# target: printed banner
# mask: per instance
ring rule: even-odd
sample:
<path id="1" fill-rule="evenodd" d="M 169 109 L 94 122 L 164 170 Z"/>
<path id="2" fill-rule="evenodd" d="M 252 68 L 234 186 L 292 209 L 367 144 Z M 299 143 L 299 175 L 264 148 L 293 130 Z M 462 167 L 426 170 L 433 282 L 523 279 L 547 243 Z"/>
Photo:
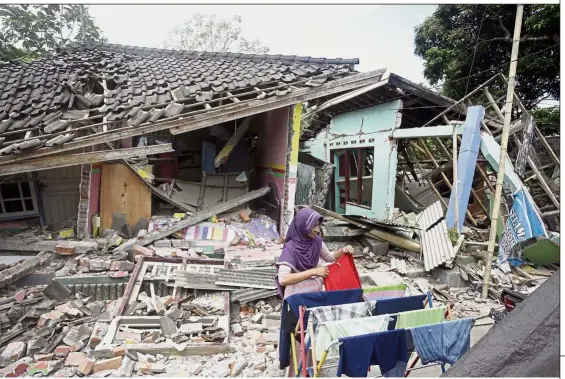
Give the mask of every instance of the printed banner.
<path id="1" fill-rule="evenodd" d="M 531 198 L 527 192 L 522 187 L 514 196 L 514 201 L 513 206 L 507 220 L 505 228 L 499 242 L 499 248 L 497 264 L 500 265 L 507 261 L 514 266 L 519 266 L 522 261 L 522 254 L 519 243 L 531 238 L 545 235 L 546 234 L 543 222 L 533 206 Z"/>

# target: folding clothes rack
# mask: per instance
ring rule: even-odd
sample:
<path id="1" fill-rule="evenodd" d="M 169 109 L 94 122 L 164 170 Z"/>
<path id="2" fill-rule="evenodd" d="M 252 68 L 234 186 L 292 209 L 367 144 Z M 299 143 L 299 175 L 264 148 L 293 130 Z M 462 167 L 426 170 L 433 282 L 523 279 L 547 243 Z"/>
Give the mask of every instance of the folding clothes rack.
<path id="1" fill-rule="evenodd" d="M 304 324 L 304 316 L 308 308 L 304 306 L 299 306 L 299 319 L 294 333 L 290 333 L 291 337 L 291 349 L 295 376 L 299 378 L 299 372 L 302 371 L 302 376 L 307 378 L 308 374 L 314 377 L 318 377 L 320 371 L 327 356 L 329 349 L 334 343 L 325 350 L 319 363 L 316 363 L 315 344 L 311 345 L 311 343 L 314 338 L 314 332 L 312 323 L 312 319 L 309 319 L 308 328 L 308 341 L 305 341 L 305 336 L 306 328 Z M 295 333 L 300 333 L 301 339 L 300 347 L 301 353 L 301 361 L 299 366 L 298 362 L 296 348 L 296 342 Z M 312 367 L 308 368 L 304 364 L 306 361 L 307 353 L 311 350 L 313 365 Z M 424 308 L 427 306 L 433 307 L 431 291 L 430 293 L 428 290 L 427 297 L 424 302 Z M 408 376 L 411 370 L 417 364 L 419 357 L 415 359 L 407 370 L 406 377 Z M 445 317 L 447 318 L 451 316 L 451 309 L 453 308 L 453 304 L 449 304 Z M 442 372 L 446 372 L 444 366 L 442 363 Z M 390 314 L 391 317 L 399 314 L 397 313 L 393 314 Z"/>
<path id="2" fill-rule="evenodd" d="M 317 377 L 316 373 L 319 373 L 326 359 L 328 353 L 331 348 L 335 345 L 340 345 L 339 339 L 332 341 L 324 351 L 321 358 L 320 362 L 318 363 L 317 370 L 316 369 L 314 377 Z M 408 377 L 408 376 L 413 368 L 419 360 L 418 355 L 415 360 L 412 362 L 411 366 L 407 369 L 404 377 Z M 451 303 L 445 313 L 446 318 L 450 317 L 451 313 L 451 308 L 454 306 Z M 397 312 L 399 313 L 389 314 L 390 317 L 397 316 L 403 312 Z M 445 365 L 441 363 L 442 372 L 445 372 Z"/>

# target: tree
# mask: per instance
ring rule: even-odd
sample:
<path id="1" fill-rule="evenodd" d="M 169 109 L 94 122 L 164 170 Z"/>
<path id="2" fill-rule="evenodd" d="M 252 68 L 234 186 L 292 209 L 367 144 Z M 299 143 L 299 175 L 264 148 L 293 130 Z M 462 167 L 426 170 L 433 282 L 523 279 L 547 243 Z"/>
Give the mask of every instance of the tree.
<path id="1" fill-rule="evenodd" d="M 537 126 L 544 135 L 555 135 L 560 133 L 560 106 L 554 106 L 552 107 L 539 107 L 532 110 L 532 114 L 536 121 Z"/>
<path id="2" fill-rule="evenodd" d="M 16 59 L 32 60 L 53 52 L 58 48 L 71 43 L 101 42 L 105 41 L 100 29 L 96 26 L 86 7 L 78 4 L 72 4 L 60 5 L 56 4 L 34 5 L 29 4 L 15 5 L 0 5 L 0 60 L 5 61 Z M 84 22 L 84 33 L 80 29 Z"/>
<path id="3" fill-rule="evenodd" d="M 183 25 L 174 27 L 169 33 L 168 38 L 165 44 L 168 48 L 192 51 L 225 52 L 234 52 L 258 54 L 264 54 L 269 52 L 269 48 L 263 45 L 258 39 L 250 40 L 243 36 L 241 26 L 242 20 L 241 16 L 235 16 L 230 19 L 219 19 L 214 15 L 197 13 L 191 18 L 185 21 Z"/>
<path id="4" fill-rule="evenodd" d="M 434 85 L 441 85 L 445 95 L 458 100 L 498 72 L 508 75 L 516 10 L 516 5 L 487 5 L 465 4 L 463 5 L 439 5 L 436 11 L 415 29 L 415 54 L 425 60 L 424 76 Z M 549 98 L 559 100 L 560 68 L 559 41 L 560 43 L 559 5 L 540 5 L 525 5 L 516 81 L 516 91 L 527 107 L 534 108 L 542 99 Z M 506 85 L 501 81 L 488 89 L 497 96 L 506 92 Z"/>

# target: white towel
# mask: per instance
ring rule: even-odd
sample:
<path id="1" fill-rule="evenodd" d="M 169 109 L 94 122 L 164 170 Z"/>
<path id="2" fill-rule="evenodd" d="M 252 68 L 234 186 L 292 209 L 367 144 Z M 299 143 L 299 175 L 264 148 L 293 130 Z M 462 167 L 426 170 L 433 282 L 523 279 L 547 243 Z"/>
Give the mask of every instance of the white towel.
<path id="1" fill-rule="evenodd" d="M 325 322 L 318 325 L 318 333 L 315 341 L 316 359 L 320 360 L 323 352 L 335 339 L 385 331 L 388 329 L 389 315 L 374 316 L 352 319 Z M 336 343 L 328 352 L 326 359 L 331 359 L 339 357 L 339 350 Z"/>

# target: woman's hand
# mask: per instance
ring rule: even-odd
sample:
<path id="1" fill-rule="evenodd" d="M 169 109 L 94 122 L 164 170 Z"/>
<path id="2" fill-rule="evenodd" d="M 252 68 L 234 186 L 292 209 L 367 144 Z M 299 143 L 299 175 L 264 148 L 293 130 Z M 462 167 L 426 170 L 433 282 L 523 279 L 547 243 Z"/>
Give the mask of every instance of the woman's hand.
<path id="1" fill-rule="evenodd" d="M 343 252 L 346 254 L 352 255 L 354 251 L 354 249 L 351 245 L 347 245 L 344 249 L 343 247 Z"/>
<path id="2" fill-rule="evenodd" d="M 347 254 L 352 255 L 353 251 L 354 253 L 354 249 L 351 245 L 347 245 L 346 247 L 338 249 L 337 253 L 335 256 L 335 260 L 339 259 L 342 255 Z"/>
<path id="3" fill-rule="evenodd" d="M 311 270 L 313 276 L 325 278 L 329 275 L 329 269 L 325 266 L 321 266 Z"/>

